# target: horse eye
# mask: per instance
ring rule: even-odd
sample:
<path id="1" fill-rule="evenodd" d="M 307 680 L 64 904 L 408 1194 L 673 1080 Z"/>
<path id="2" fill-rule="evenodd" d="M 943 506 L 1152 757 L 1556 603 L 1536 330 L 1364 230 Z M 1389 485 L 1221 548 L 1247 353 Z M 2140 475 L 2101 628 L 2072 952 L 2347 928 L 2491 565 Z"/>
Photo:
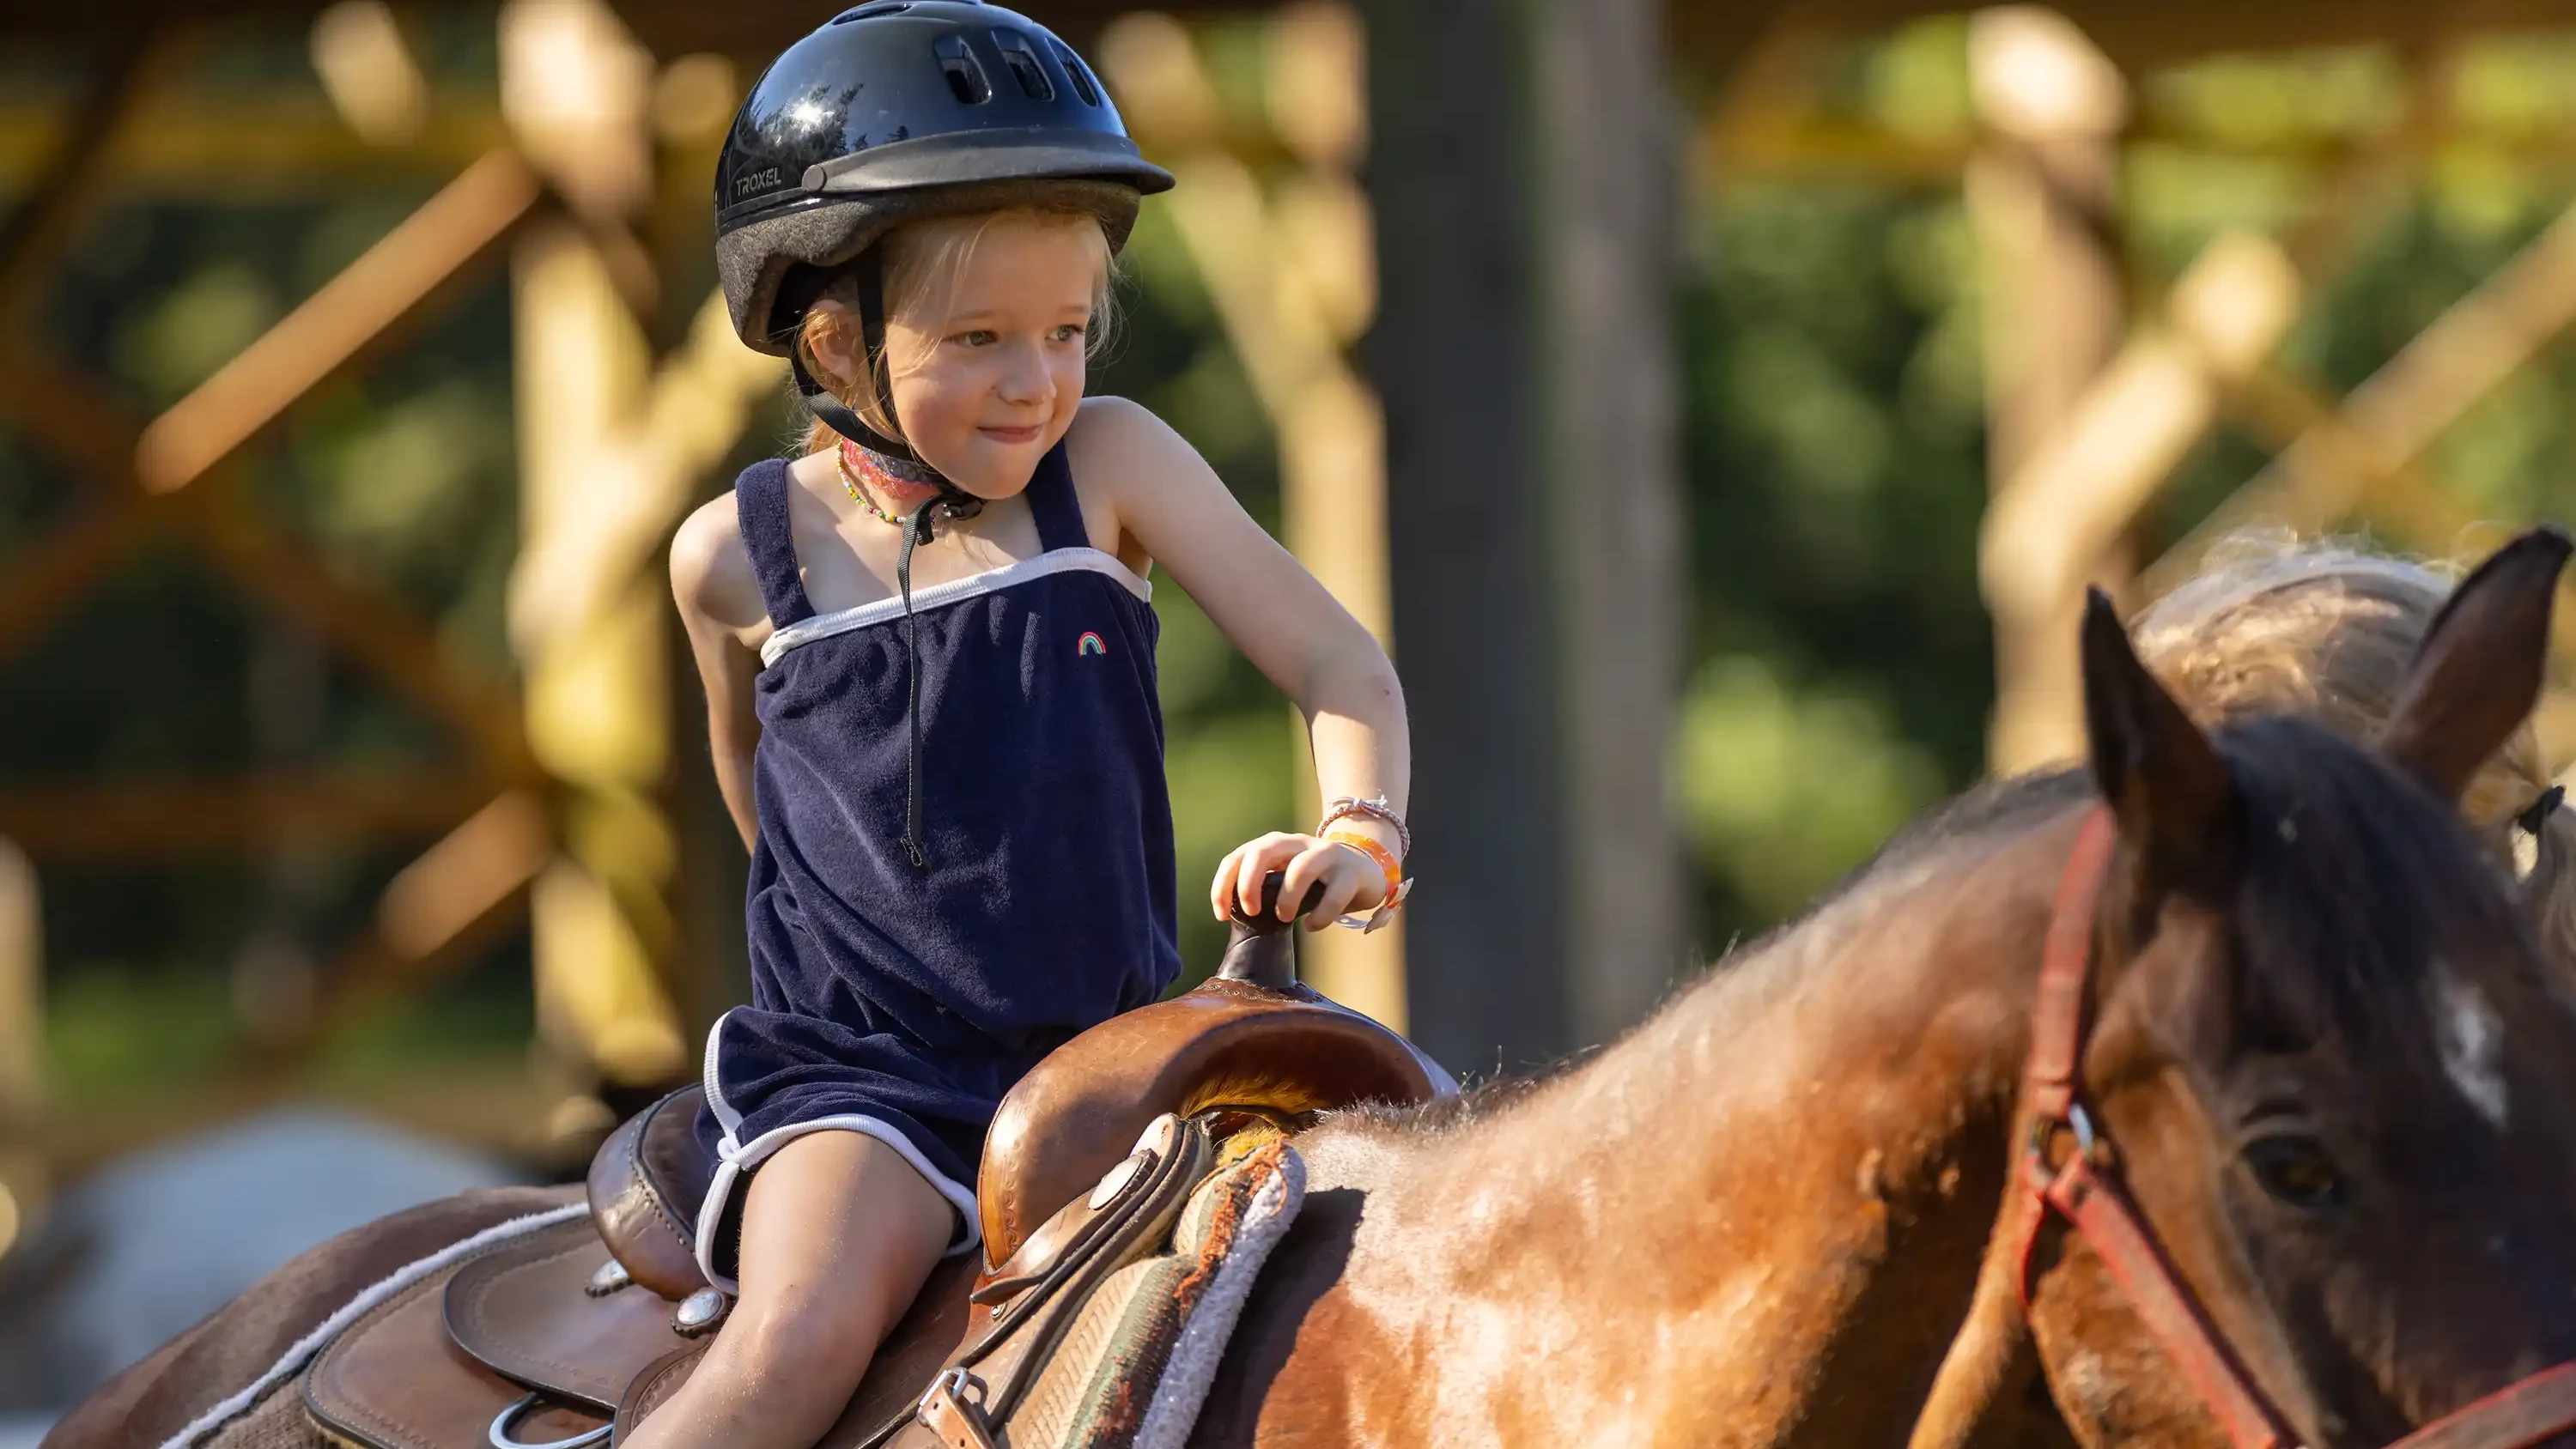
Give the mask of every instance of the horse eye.
<path id="1" fill-rule="evenodd" d="M 2245 1147 L 2244 1158 L 2259 1184 L 2275 1198 L 2289 1206 L 2312 1211 L 2338 1207 L 2344 1199 L 2344 1184 L 2332 1160 L 2314 1138 L 2284 1134 L 2263 1137 Z"/>

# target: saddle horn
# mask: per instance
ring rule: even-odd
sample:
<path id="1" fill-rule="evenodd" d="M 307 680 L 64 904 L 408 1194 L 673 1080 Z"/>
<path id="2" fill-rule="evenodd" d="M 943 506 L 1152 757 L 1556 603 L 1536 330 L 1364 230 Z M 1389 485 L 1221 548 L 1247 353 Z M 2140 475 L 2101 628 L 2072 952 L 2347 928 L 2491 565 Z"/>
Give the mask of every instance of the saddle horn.
<path id="1" fill-rule="evenodd" d="M 1260 914 L 1248 917 L 1238 903 L 1231 910 L 1231 938 L 1216 973 L 1220 978 L 1283 991 L 1298 984 L 1294 919 L 1282 921 L 1277 914 L 1278 901 L 1284 886 L 1285 872 L 1271 872 L 1263 882 Z M 1300 918 L 1319 903 L 1323 887 L 1320 881 L 1309 892 L 1299 911 Z"/>

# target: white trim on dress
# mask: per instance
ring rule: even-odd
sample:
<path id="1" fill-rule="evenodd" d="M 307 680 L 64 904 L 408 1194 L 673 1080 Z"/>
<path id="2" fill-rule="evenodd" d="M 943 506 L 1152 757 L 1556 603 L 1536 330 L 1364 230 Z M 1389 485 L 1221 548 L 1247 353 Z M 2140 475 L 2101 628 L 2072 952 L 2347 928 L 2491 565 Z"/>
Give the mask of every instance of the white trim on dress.
<path id="1" fill-rule="evenodd" d="M 738 1180 L 794 1139 L 825 1130 L 853 1131 L 873 1138 L 892 1148 L 958 1212 L 960 1228 L 943 1256 L 955 1256 L 980 1246 L 980 1217 L 975 1192 L 938 1170 L 900 1129 L 877 1117 L 855 1113 L 837 1114 L 774 1128 L 743 1144 L 737 1136 L 744 1117 L 725 1100 L 718 1084 L 718 1037 L 725 1019 L 720 1016 L 709 1034 L 704 1056 L 703 1083 L 706 1099 L 724 1134 L 718 1146 L 719 1160 L 697 1218 L 693 1255 L 709 1283 L 729 1294 L 739 1295 L 736 1279 L 718 1272 L 715 1262 L 716 1237 L 727 1200 Z"/>
<path id="2" fill-rule="evenodd" d="M 915 613 L 987 595 L 1018 584 L 1067 572 L 1094 572 L 1112 580 L 1144 603 L 1151 603 L 1152 585 L 1134 573 L 1112 553 L 1086 546 L 1051 550 L 997 569 L 914 590 L 913 607 Z M 905 606 L 899 596 L 805 619 L 773 632 L 759 650 L 764 668 L 772 666 L 788 652 L 807 643 L 902 617 Z"/>

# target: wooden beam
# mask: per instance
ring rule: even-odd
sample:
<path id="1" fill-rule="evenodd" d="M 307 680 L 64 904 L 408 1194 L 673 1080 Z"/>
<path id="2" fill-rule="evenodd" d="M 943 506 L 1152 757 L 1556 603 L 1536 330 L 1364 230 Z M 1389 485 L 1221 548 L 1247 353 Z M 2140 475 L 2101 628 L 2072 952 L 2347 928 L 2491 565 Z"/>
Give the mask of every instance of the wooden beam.
<path id="1" fill-rule="evenodd" d="M 2120 0 L 2062 0 L 2058 7 L 2099 39 L 2123 66 L 2161 65 L 2200 56 L 2251 49 L 2368 43 L 2456 30 L 2552 28 L 2568 20 L 2564 0 L 2457 0 L 2438 6 L 2407 0 L 2176 0 L 2143 7 Z M 63 42 L 148 33 L 154 28 L 197 19 L 299 26 L 310 21 L 326 0 L 99 0 L 85 5 L 18 4 L 0 8 L 0 36 L 13 41 Z M 764 62 L 825 17 L 798 7 L 708 4 L 703 0 L 622 0 L 619 15 L 656 54 L 666 58 L 704 50 Z M 1665 42 L 1684 59 L 1720 61 L 1741 52 L 1754 32 L 1787 7 L 1782 0 L 1687 0 L 1667 6 Z M 1925 16 L 1957 13 L 1956 0 L 1796 0 L 1799 21 L 1844 34 L 1870 32 Z M 1039 12 L 1048 25 L 1079 45 L 1106 23 L 1135 8 L 1128 0 L 1054 0 Z M 1259 0 L 1184 0 L 1160 8 L 1187 15 L 1247 14 L 1270 8 Z M 419 0 L 422 9 L 470 10 L 458 0 Z"/>
<path id="2" fill-rule="evenodd" d="M 528 886 L 555 855 L 555 832 L 543 803 L 527 791 L 511 791 L 491 800 L 400 873 L 383 891 L 373 922 L 341 951 L 306 1032 L 289 1050 L 309 1050 L 372 1009 L 426 983 L 469 960 L 524 921 Z"/>
<path id="3" fill-rule="evenodd" d="M 137 492 L 132 472 L 132 443 L 139 429 L 133 416 L 98 379 L 73 373 L 68 367 L 25 346 L 0 342 L 0 417 L 106 497 L 133 497 Z"/>
<path id="4" fill-rule="evenodd" d="M 1980 527 L 1980 591 L 1999 623 L 2052 618 L 2094 578 L 2093 568 L 2132 526 L 2176 467 L 2222 413 L 2229 386 L 2253 373 L 2295 320 L 2300 298 L 2298 275 L 2279 246 L 2258 234 L 2229 233 L 2212 242 L 2178 281 L 2159 314 L 2143 323 L 2051 434 L 2001 480 Z"/>
<path id="5" fill-rule="evenodd" d="M 180 536 L 242 590 L 310 628 L 376 675 L 389 689 L 455 730 L 497 780 L 531 776 L 515 695 L 504 682 L 483 677 L 398 604 L 339 577 L 304 545 L 290 542 L 235 499 L 140 493 L 127 465 L 134 452 L 119 441 L 133 435 L 124 412 L 97 388 L 22 350 L 0 352 L 0 399 L 30 436 L 82 472 L 102 496 L 34 547 L 0 587 L 0 660 L 29 644 L 85 595 L 178 505 L 192 508 L 203 525 Z"/>
<path id="6" fill-rule="evenodd" d="M 2263 472 L 2236 492 L 2146 571 L 2148 590 L 2161 593 L 2194 572 L 2211 543 L 2258 520 L 2306 532 L 2328 527 L 2351 512 L 2373 481 L 2401 472 L 2458 418 L 2576 322 L 2576 208 L 2571 208 L 2505 264 L 2432 322 L 2346 399 L 2332 431 L 2316 431 L 2290 442 Z"/>
<path id="7" fill-rule="evenodd" d="M 618 281 L 619 247 L 602 245 L 594 218 L 613 218 L 621 236 L 629 220 L 649 213 L 652 170 L 651 59 L 604 0 L 511 0 L 498 14 L 500 97 L 519 147 L 566 196 L 571 219 L 529 229 L 515 245 L 511 275 L 523 549 L 547 561 L 564 597 L 602 604 L 539 621 L 523 602 L 521 573 L 513 576 L 512 633 L 524 683 L 524 728 L 535 757 L 568 791 L 560 804 L 565 855 L 533 884 L 530 905 L 540 1041 L 578 1078 L 636 1088 L 684 1080 L 696 1055 L 681 1030 L 668 894 L 678 853 L 657 795 L 671 773 L 673 730 L 696 725 L 670 718 L 668 588 L 659 571 L 636 568 L 653 550 L 628 548 L 636 518 L 665 523 L 679 512 L 681 455 L 640 458 L 660 474 L 637 499 L 625 470 L 599 467 L 600 439 L 633 438 L 649 407 L 652 314 Z M 618 541 L 593 545 L 593 519 L 618 516 Z"/>
<path id="8" fill-rule="evenodd" d="M 387 689 L 447 725 L 464 741 L 491 781 L 528 781 L 537 776 L 519 720 L 518 695 L 507 683 L 473 668 L 400 604 L 341 576 L 303 544 L 289 539 L 258 518 L 244 502 L 230 497 L 211 500 L 199 511 L 203 526 L 189 531 L 186 539 L 243 593 L 307 627 L 373 674 Z"/>
<path id="9" fill-rule="evenodd" d="M 22 1229 L 40 1216 L 51 1176 L 40 1151 L 33 1146 L 47 1115 L 44 986 L 40 890 L 33 864 L 14 843 L 0 837 L 0 1258 L 5 1258 Z"/>
<path id="10" fill-rule="evenodd" d="M 103 580 L 163 518 L 165 513 L 136 498 L 89 502 L 9 561 L 5 580 L 0 582 L 0 662 L 6 662 L 40 639 Z"/>
<path id="11" fill-rule="evenodd" d="M 1282 541 L 1352 616 L 1390 646 L 1383 421 L 1379 401 L 1347 354 L 1374 314 L 1375 281 L 1368 208 L 1350 173 L 1365 147 L 1365 50 L 1357 15 L 1343 4 L 1307 2 L 1272 20 L 1264 39 L 1273 147 L 1285 135 L 1290 158 L 1274 194 L 1266 194 L 1251 168 L 1220 145 L 1215 85 L 1188 31 L 1167 16 L 1136 16 L 1105 33 L 1099 53 L 1105 76 L 1179 178 L 1168 211 L 1278 441 Z M 1309 938 L 1301 952 L 1301 973 L 1316 990 L 1401 1032 L 1407 1027 L 1401 916 L 1376 933 L 1333 931 Z M 1321 813 L 1310 749 L 1292 751 L 1297 820 L 1279 824 L 1298 829 Z"/>
<path id="12" fill-rule="evenodd" d="M 97 205 L 101 178 L 113 166 L 118 136 L 143 99 L 165 79 L 177 59 L 189 48 L 181 33 L 158 38 L 139 32 L 121 38 L 85 93 L 61 113 L 49 152 L 33 173 L 25 194 L 0 228 L 0 333 L 16 331 L 29 300 Z"/>
<path id="13" fill-rule="evenodd" d="M 14 840 L 33 857 L 46 862 L 113 862 L 230 854 L 282 843 L 320 839 L 371 840 L 427 835 L 450 828 L 491 799 L 491 785 L 466 773 L 335 772 L 314 775 L 198 780 L 135 780 L 74 784 L 23 784 L 0 789 L 0 836 Z"/>
<path id="14" fill-rule="evenodd" d="M 488 153 L 214 375 L 147 427 L 136 447 L 135 473 L 146 493 L 165 494 L 184 488 L 243 447 L 319 384 L 389 338 L 391 331 L 498 246 L 536 207 L 543 189 L 517 153 L 505 149 Z"/>
<path id="15" fill-rule="evenodd" d="M 39 639 L 165 520 L 169 510 L 135 490 L 130 465 L 134 425 L 129 415 L 94 381 L 76 376 L 26 347 L 0 343 L 0 416 L 77 474 L 92 495 L 41 539 L 21 550 L 0 582 L 0 661 L 6 661 Z"/>
<path id="16" fill-rule="evenodd" d="M 44 998 L 41 904 L 34 863 L 17 843 L 0 836 L 0 1150 L 36 1123 L 45 1099 Z M 0 1193 L 9 1188 L 6 1172 L 0 1172 Z M 0 1240 L 0 1254 L 5 1254 L 6 1242 Z"/>
<path id="17" fill-rule="evenodd" d="M 2111 214 L 2118 134 L 2129 111 L 2126 81 L 2086 37 L 2054 12 L 2018 6 L 1979 12 L 1969 29 L 1970 88 L 1986 138 L 1968 171 L 1965 194 L 1982 256 L 1990 486 L 1999 497 L 2018 491 L 2026 514 L 2034 503 L 2063 504 L 2069 489 L 2012 488 L 2026 466 L 2065 433 L 2121 343 L 2126 307 Z M 2019 530 L 2019 548 L 1981 547 L 1980 587 L 1995 621 L 1996 696 L 1989 729 L 1988 763 L 1997 774 L 2015 773 L 2079 752 L 2084 738 L 2075 640 L 2084 580 L 2099 578 L 2117 588 L 2130 570 L 2116 529 L 2107 539 L 2053 517 L 2041 528 Z M 2034 590 L 2018 576 L 2049 575 L 2054 586 Z"/>
<path id="18" fill-rule="evenodd" d="M 632 579 L 658 559 L 681 515 L 702 493 L 707 473 L 737 444 L 761 405 L 775 398 L 786 368 L 781 360 L 751 351 L 735 337 L 721 292 L 709 293 L 695 314 L 684 342 L 655 371 L 634 423 L 596 442 L 612 459 L 603 465 L 619 479 L 619 487 L 588 503 L 578 528 L 548 529 L 523 538 L 509 586 L 510 636 L 521 653 L 537 652 L 558 635 L 578 634 L 594 625 L 601 611 L 624 602 Z"/>
<path id="19" fill-rule="evenodd" d="M 2458 0 L 2438 6 L 2407 0 L 2170 0 L 2143 6 L 2127 0 L 2055 0 L 2051 6 L 2095 41 L 2128 74 L 2213 55 L 2272 49 L 2377 44 L 2428 45 L 2450 35 L 2565 28 L 2570 16 L 2564 0 Z M 1865 35 L 1923 18 L 1959 12 L 1955 0 L 1795 0 L 1795 23 L 1842 37 Z M 1673 48 L 1682 57 L 1718 56 L 1741 48 L 1746 21 L 1735 4 L 1686 0 L 1669 6 Z"/>
<path id="20" fill-rule="evenodd" d="M 126 123 L 130 134 L 150 137 L 150 144 L 121 146 L 104 175 L 94 169 L 82 178 L 92 203 L 148 198 L 199 198 L 232 204 L 323 195 L 345 198 L 354 191 L 376 194 L 440 185 L 509 138 L 497 114 L 454 91 L 442 96 L 425 132 L 400 146 L 376 146 L 362 139 L 319 99 L 269 94 L 210 94 L 164 86 L 137 99 Z M 59 106 L 21 98 L 0 98 L 0 194 L 18 194 L 35 186 L 63 126 Z"/>

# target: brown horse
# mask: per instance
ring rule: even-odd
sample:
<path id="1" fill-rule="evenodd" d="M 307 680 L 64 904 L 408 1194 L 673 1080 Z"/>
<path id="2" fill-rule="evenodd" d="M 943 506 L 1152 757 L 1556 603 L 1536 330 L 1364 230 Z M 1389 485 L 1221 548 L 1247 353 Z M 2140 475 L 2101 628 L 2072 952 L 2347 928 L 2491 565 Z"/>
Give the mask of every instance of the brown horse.
<path id="1" fill-rule="evenodd" d="M 2085 1445 L 2215 1443 L 2210 1416 L 2114 1287 L 2090 1242 L 2041 1231 L 2027 1280 L 2005 1252 L 2022 1163 L 2014 1127 L 2054 889 L 2097 793 L 2114 808 L 2119 836 L 2090 925 L 2095 959 L 2080 1085 L 2147 1222 L 2236 1361 L 2305 1444 L 2381 1443 L 2576 1352 L 2576 1117 L 2555 1087 L 2576 1044 L 2576 1009 L 2454 812 L 2462 789 L 2519 727 L 2537 692 L 2550 593 L 2568 545 L 2550 534 L 2502 552 L 2443 611 L 2375 748 L 2291 718 L 2250 719 L 2205 735 L 2141 666 L 2105 603 L 2096 602 L 2084 638 L 2091 772 L 2003 782 L 1915 826 L 1811 915 L 1733 959 L 1625 1040 L 1548 1082 L 1424 1112 L 1345 1115 L 1303 1136 L 1310 1198 L 1246 1312 L 1197 1436 L 1204 1444 L 1889 1444 L 1922 1418 L 1925 1442 L 1964 1443 L 2020 1425 L 2025 1388 L 2041 1381 Z M 307 1263 L 128 1374 L 56 1431 L 64 1445 L 156 1443 L 250 1376 L 222 1377 L 310 1328 L 328 1270 Z M 279 1442 L 275 1396 L 206 1443 Z M 360 1259 L 369 1229 L 333 1250 Z"/>
<path id="2" fill-rule="evenodd" d="M 1648 1442 L 1836 1445 L 1893 1442 L 1914 1419 L 1994 1223 L 2047 895 L 2083 807 L 2071 779 L 2007 781 L 1902 838 L 1819 912 L 1737 961 L 1582 1072 L 1455 1120 L 1339 1123 L 1307 1139 L 1315 1180 L 1341 1187 L 1331 1232 L 1309 1225 L 1267 1282 L 1205 1425 L 1214 1443 Z M 2207 741 L 2139 667 L 2097 607 L 2084 659 L 2095 776 L 2122 822 L 2086 1076 L 2150 1221 L 2233 1348 L 2310 1445 L 2381 1442 L 2566 1354 L 2576 1339 L 2568 1163 L 2541 1145 L 2571 1131 L 2550 1049 L 2521 1036 L 2567 1041 L 2576 1013 L 2442 806 L 2518 728 L 2538 686 L 2546 602 L 2565 545 L 2542 538 L 2501 557 L 2455 602 L 2427 644 L 2378 759 L 2292 720 L 2251 721 Z M 1988 1323 L 1981 1396 L 1943 1404 L 1936 1437 L 1964 1443 L 1984 1417 L 2008 1418 L 2037 1369 L 2085 1444 L 2206 1442 L 2211 1425 L 2080 1245 L 2040 1273 L 2028 1336 Z M 2389 762 L 2435 793 L 2389 781 Z"/>

